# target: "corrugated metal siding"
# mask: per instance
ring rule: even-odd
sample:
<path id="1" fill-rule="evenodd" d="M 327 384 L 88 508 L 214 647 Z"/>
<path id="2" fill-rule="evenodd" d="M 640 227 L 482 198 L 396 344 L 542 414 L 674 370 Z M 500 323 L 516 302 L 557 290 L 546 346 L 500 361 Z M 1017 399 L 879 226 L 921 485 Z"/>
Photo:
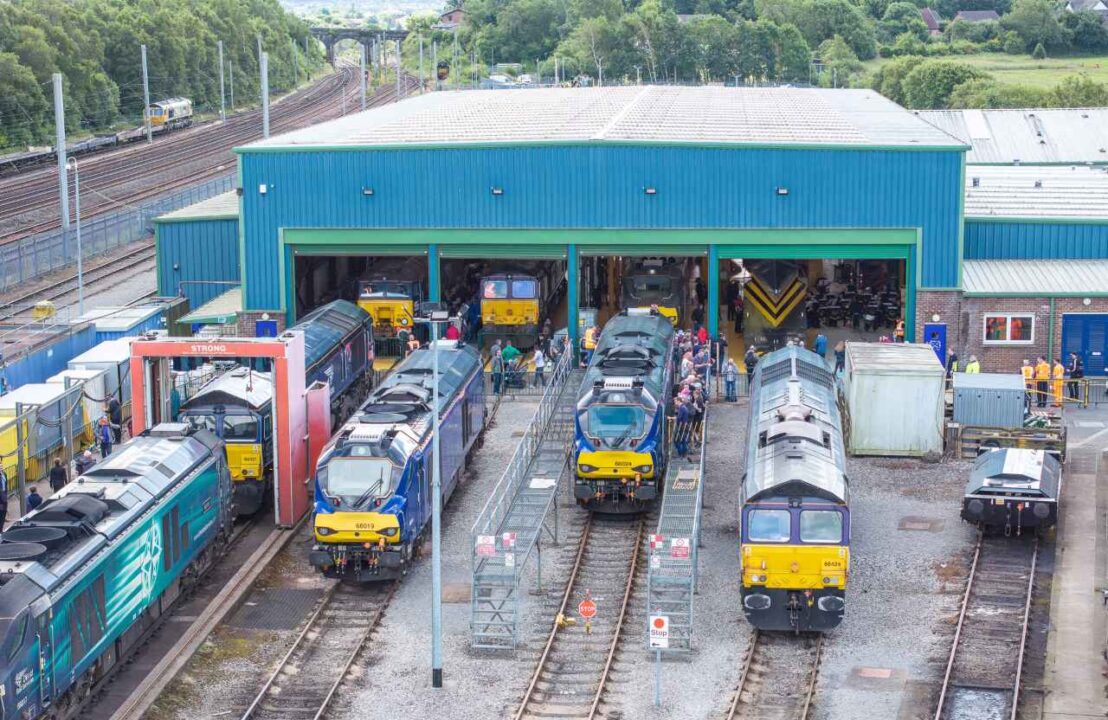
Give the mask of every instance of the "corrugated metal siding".
<path id="1" fill-rule="evenodd" d="M 957 284 L 960 175 L 959 151 L 861 151 L 652 147 L 569 147 L 245 154 L 241 157 L 244 193 L 246 308 L 278 308 L 278 230 L 283 227 L 448 228 L 581 228 L 918 227 L 923 229 L 922 285 L 946 288 Z M 778 185 L 789 188 L 788 197 L 775 194 Z M 503 196 L 492 196 L 493 185 L 504 189 Z M 362 187 L 373 187 L 373 197 L 363 196 Z M 643 193 L 647 186 L 658 189 L 653 197 Z M 266 183 L 267 195 L 257 192 Z"/>
<path id="2" fill-rule="evenodd" d="M 70 359 L 88 350 L 96 344 L 95 329 L 90 323 L 76 332 L 60 334 L 57 340 L 48 346 L 42 347 L 22 357 L 8 358 L 6 367 L 1 371 L 7 382 L 9 390 L 31 383 L 43 383 L 49 378 L 67 368 Z"/>
<path id="3" fill-rule="evenodd" d="M 177 296 L 180 288 L 189 299 L 189 309 L 194 309 L 229 289 L 229 285 L 207 285 L 191 283 L 180 286 L 181 281 L 240 281 L 238 220 L 199 220 L 192 222 L 158 223 L 157 229 L 159 261 L 158 266 L 158 286 L 160 295 L 168 297 Z M 273 250 L 274 264 L 273 276 L 276 283 L 276 250 Z"/>
<path id="4" fill-rule="evenodd" d="M 96 331 L 95 343 L 143 334 L 147 331 L 163 329 L 165 312 L 158 312 L 143 320 L 125 329 L 101 331 Z"/>
<path id="5" fill-rule="evenodd" d="M 1108 223 L 1086 224 L 1075 222 L 1066 223 L 978 222 L 968 218 L 965 223 L 964 259 L 1095 259 L 1108 257 Z"/>

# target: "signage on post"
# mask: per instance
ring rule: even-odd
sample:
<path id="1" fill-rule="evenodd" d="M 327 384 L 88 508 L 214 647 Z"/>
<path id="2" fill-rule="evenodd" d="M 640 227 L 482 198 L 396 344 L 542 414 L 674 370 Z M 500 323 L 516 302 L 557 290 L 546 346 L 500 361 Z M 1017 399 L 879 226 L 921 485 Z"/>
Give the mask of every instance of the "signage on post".
<path id="1" fill-rule="evenodd" d="M 650 615 L 649 632 L 649 647 L 652 649 L 668 649 L 669 645 L 669 620 L 668 616 L 660 615 Z"/>
<path id="2" fill-rule="evenodd" d="M 479 556 L 492 556 L 496 554 L 495 541 L 496 540 L 495 536 L 489 535 L 478 535 L 476 543 L 476 554 Z"/>
<path id="3" fill-rule="evenodd" d="M 589 620 L 595 617 L 597 613 L 597 604 L 590 598 L 586 598 L 579 603 L 578 608 L 578 612 L 582 618 Z"/>
<path id="4" fill-rule="evenodd" d="M 515 532 L 504 532 L 502 535 L 502 543 L 504 548 L 508 549 L 514 547 L 516 540 L 517 536 Z"/>
<path id="5" fill-rule="evenodd" d="M 659 534 L 650 534 L 649 539 L 650 549 L 653 551 L 663 546 L 665 539 L 663 535 Z"/>

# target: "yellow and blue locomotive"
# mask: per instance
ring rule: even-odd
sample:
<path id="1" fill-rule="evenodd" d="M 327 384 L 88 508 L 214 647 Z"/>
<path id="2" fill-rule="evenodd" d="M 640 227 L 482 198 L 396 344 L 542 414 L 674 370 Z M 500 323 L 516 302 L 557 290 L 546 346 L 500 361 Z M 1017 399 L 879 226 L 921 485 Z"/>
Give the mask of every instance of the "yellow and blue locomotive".
<path id="1" fill-rule="evenodd" d="M 272 478 L 273 460 L 272 378 L 269 373 L 240 368 L 214 379 L 181 406 L 179 420 L 211 431 L 226 442 L 226 450 L 234 485 L 235 515 L 255 514 L 264 504 Z M 371 316 L 364 310 L 344 299 L 316 308 L 292 328 L 303 332 L 305 340 L 305 386 L 317 381 L 326 381 L 330 387 L 333 423 L 337 425 L 353 412 L 357 401 L 368 388 L 374 354 Z"/>
<path id="2" fill-rule="evenodd" d="M 841 421 L 833 374 L 821 356 L 797 346 L 789 346 L 765 355 L 757 365 L 751 389 L 747 463 L 741 490 L 741 597 L 744 613 L 751 624 L 763 630 L 824 631 L 837 627 L 843 617 L 849 566 L 850 514 Z"/>
<path id="3" fill-rule="evenodd" d="M 672 360 L 675 331 L 668 318 L 655 311 L 640 312 L 625 310 L 606 323 L 592 356 L 578 395 L 575 418 L 574 493 L 579 505 L 606 512 L 638 512 L 657 498 L 667 462 L 667 410 L 673 391 Z"/>
<path id="4" fill-rule="evenodd" d="M 443 505 L 456 488 L 487 421 L 480 352 L 456 341 L 438 340 L 439 400 L 437 409 L 432 407 L 433 346 L 414 350 L 388 375 L 322 451 L 315 472 L 314 543 L 308 560 L 326 576 L 355 581 L 390 579 L 406 573 L 415 555 L 420 538 L 431 522 L 434 457 L 432 451 L 433 412 L 438 412 L 440 420 L 439 456 Z"/>

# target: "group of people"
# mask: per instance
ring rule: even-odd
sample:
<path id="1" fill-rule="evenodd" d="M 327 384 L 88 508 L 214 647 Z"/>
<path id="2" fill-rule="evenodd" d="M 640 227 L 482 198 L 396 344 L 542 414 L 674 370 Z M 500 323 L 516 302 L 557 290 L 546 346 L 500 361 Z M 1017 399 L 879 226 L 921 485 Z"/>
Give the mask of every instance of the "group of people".
<path id="1" fill-rule="evenodd" d="M 705 328 L 701 326 L 692 332 L 679 330 L 675 338 L 674 351 L 678 380 L 675 395 L 675 411 L 674 444 L 677 455 L 686 459 L 691 451 L 699 449 L 703 435 L 703 423 L 710 392 L 710 372 L 713 364 L 711 343 Z"/>
<path id="2" fill-rule="evenodd" d="M 1083 362 L 1076 353 L 1070 353 L 1068 365 L 1063 365 L 1061 358 L 1056 358 L 1051 365 L 1044 356 L 1039 356 L 1034 367 L 1027 358 L 1022 361 L 1021 372 L 1028 395 L 1028 406 L 1034 396 L 1036 408 L 1045 408 L 1049 397 L 1053 400 L 1052 405 L 1059 407 L 1063 404 L 1063 385 L 1066 385 L 1066 398 L 1076 402 L 1079 397 L 1079 382 L 1084 376 Z"/>
<path id="3" fill-rule="evenodd" d="M 490 366 L 494 393 L 499 395 L 510 385 L 521 387 L 527 386 L 526 376 L 528 360 L 533 367 L 532 387 L 546 387 L 545 371 L 547 366 L 555 365 L 564 350 L 560 343 L 549 335 L 550 325 L 549 319 L 528 357 L 514 345 L 509 338 L 502 347 L 498 338 L 490 349 Z"/>

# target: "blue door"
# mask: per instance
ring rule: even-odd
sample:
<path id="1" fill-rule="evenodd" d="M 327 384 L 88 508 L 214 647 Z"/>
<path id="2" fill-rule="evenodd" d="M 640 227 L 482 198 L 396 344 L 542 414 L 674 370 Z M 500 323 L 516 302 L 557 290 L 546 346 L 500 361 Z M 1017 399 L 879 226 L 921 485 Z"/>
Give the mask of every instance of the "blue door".
<path id="1" fill-rule="evenodd" d="M 945 366 L 946 360 L 947 326 L 945 323 L 925 323 L 924 328 L 923 337 L 925 342 L 933 348 L 941 364 Z"/>
<path id="2" fill-rule="evenodd" d="M 1070 352 L 1076 352 L 1083 362 L 1086 376 L 1106 376 L 1106 358 L 1108 358 L 1108 314 L 1064 314 L 1062 322 L 1062 349 L 1064 358 L 1068 358 Z"/>

